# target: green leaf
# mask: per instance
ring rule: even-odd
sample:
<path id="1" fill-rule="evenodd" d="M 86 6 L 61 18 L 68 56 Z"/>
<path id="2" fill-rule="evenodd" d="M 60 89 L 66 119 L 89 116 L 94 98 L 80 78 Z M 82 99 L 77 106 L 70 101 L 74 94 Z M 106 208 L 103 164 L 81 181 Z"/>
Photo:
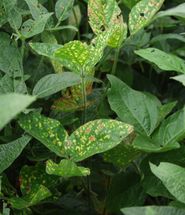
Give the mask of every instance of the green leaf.
<path id="1" fill-rule="evenodd" d="M 43 32 L 47 23 L 49 18 L 51 17 L 52 13 L 46 13 L 48 14 L 43 14 L 41 17 L 36 20 L 29 19 L 23 23 L 22 27 L 21 28 L 21 33 L 24 38 L 29 38 L 34 36 Z"/>
<path id="2" fill-rule="evenodd" d="M 120 121 L 105 119 L 99 119 L 101 120 L 97 120 L 91 121 L 83 125 L 72 133 L 68 142 L 68 144 L 66 144 L 66 148 L 73 161 L 80 161 L 91 156 L 95 154 L 104 152 L 118 145 L 125 138 L 130 134 L 133 132 L 133 127 L 129 125 L 121 122 Z"/>
<path id="3" fill-rule="evenodd" d="M 42 55 L 46 57 L 48 57 L 52 59 L 57 60 L 55 56 L 54 55 L 55 51 L 60 48 L 62 48 L 62 45 L 47 43 L 29 43 L 31 48 L 40 55 Z"/>
<path id="4" fill-rule="evenodd" d="M 180 82 L 181 83 L 185 86 L 185 75 L 179 75 L 171 78 L 173 79 Z"/>
<path id="5" fill-rule="evenodd" d="M 21 193 L 24 195 L 27 194 L 37 187 L 40 185 L 46 186 L 48 188 L 54 188 L 58 182 L 56 176 L 52 176 L 48 175 L 45 171 L 45 166 L 41 164 L 37 164 L 39 165 L 31 166 L 24 165 L 22 169 L 21 169 L 19 177 Z"/>
<path id="6" fill-rule="evenodd" d="M 12 164 L 17 157 L 18 157 L 29 142 L 31 139 L 31 137 L 27 136 L 23 136 L 9 143 L 5 144 L 0 144 L 0 174 Z"/>
<path id="7" fill-rule="evenodd" d="M 58 0 L 55 5 L 55 12 L 56 16 L 59 21 L 62 21 L 68 18 L 73 7 L 74 1 L 75 0 Z"/>
<path id="8" fill-rule="evenodd" d="M 54 163 L 52 160 L 48 160 L 46 166 L 46 172 L 49 174 L 65 177 L 83 176 L 91 175 L 90 174 L 90 170 L 87 168 L 81 167 L 76 165 L 73 161 L 69 160 L 61 160 L 59 164 Z"/>
<path id="9" fill-rule="evenodd" d="M 157 166 L 151 163 L 150 164 L 151 171 L 161 180 L 164 185 L 173 196 L 179 201 L 183 203 L 185 203 L 185 185 L 184 187 L 185 181 L 185 168 L 183 168 L 177 165 L 171 163 L 165 162 L 161 162 L 159 166 Z"/>
<path id="10" fill-rule="evenodd" d="M 139 151 L 133 147 L 132 142 L 133 142 L 133 138 L 135 138 L 135 134 L 133 132 L 133 136 L 132 134 L 127 137 L 129 138 L 125 138 L 122 142 L 122 143 L 110 150 L 104 153 L 103 156 L 104 160 L 107 162 L 113 163 L 115 165 L 122 168 L 127 166 L 128 165 L 140 155 L 140 151 Z"/>
<path id="11" fill-rule="evenodd" d="M 160 18 L 166 16 L 175 16 L 183 18 L 185 18 L 185 3 L 183 3 L 177 6 L 164 11 L 159 12 L 155 17 L 156 18 Z"/>
<path id="12" fill-rule="evenodd" d="M 40 98 L 46 97 L 56 93 L 59 92 L 59 91 L 67 88 L 81 83 L 81 78 L 77 74 L 70 72 L 64 72 L 66 73 L 58 74 L 52 74 L 45 76 L 41 79 L 38 81 L 33 90 L 33 95 L 35 95 Z"/>
<path id="13" fill-rule="evenodd" d="M 164 1 L 165 0 L 141 0 L 133 7 L 129 15 L 129 28 L 131 35 L 135 34 L 136 33 L 141 29 L 150 23 L 150 22 L 153 17 L 161 7 Z"/>
<path id="14" fill-rule="evenodd" d="M 99 0 L 89 0 L 88 4 L 88 8 L 89 22 L 92 29 L 96 35 L 98 35 L 105 31 L 112 29 L 112 34 L 108 43 L 109 45 L 110 46 L 115 48 L 120 46 L 124 39 L 126 39 L 127 33 L 127 27 L 125 23 L 124 24 L 123 19 L 120 8 L 118 6 L 117 2 L 114 0 L 105 1 Z"/>
<path id="15" fill-rule="evenodd" d="M 2 1 L 0 1 L 0 15 L 1 13 L 0 18 L 0 27 L 4 25 L 8 20 L 7 19 L 6 11 L 4 6 L 4 2 Z"/>
<path id="16" fill-rule="evenodd" d="M 147 206 L 143 207 L 135 207 L 125 208 L 121 209 L 122 213 L 124 213 L 126 215 L 185 215 L 185 210 L 169 206 Z"/>
<path id="17" fill-rule="evenodd" d="M 11 94 L 6 94 L 0 95 L 0 130 L 11 120 L 18 114 L 22 111 L 34 101 L 35 101 L 35 97 L 27 95 L 23 95 L 14 93 L 9 93 Z"/>
<path id="18" fill-rule="evenodd" d="M 30 193 L 22 197 L 16 198 L 18 197 L 13 197 L 9 199 L 8 200 L 8 201 L 11 205 L 14 208 L 20 210 L 37 204 L 43 200 L 51 196 L 51 192 L 44 186 L 42 185 L 35 187 Z"/>
<path id="19" fill-rule="evenodd" d="M 170 71 L 174 71 L 182 73 L 185 73 L 185 61 L 182 59 L 174 55 L 167 53 L 155 48 L 149 48 L 145 49 L 142 49 L 135 51 L 136 54 L 145 59 L 157 65 L 161 70 Z"/>
<path id="20" fill-rule="evenodd" d="M 47 13 L 48 12 L 46 8 L 39 3 L 38 0 L 25 0 L 30 10 L 31 14 L 34 19 L 35 20 L 39 19 L 42 15 Z"/>
<path id="21" fill-rule="evenodd" d="M 159 142 L 161 145 L 166 146 L 170 144 L 175 143 L 182 140 L 184 137 L 185 139 L 185 108 L 184 108 L 181 110 L 176 112 L 163 121 L 159 128 L 154 134 L 152 137 L 153 141 Z"/>
<path id="22" fill-rule="evenodd" d="M 159 122 L 163 121 L 168 114 L 170 114 L 174 107 L 176 106 L 177 102 L 171 102 L 166 104 L 165 104 L 160 107 L 160 115 Z"/>
<path id="23" fill-rule="evenodd" d="M 64 157 L 66 156 L 64 143 L 68 137 L 68 135 L 66 131 L 60 123 L 60 122 L 54 119 L 48 118 L 38 113 L 34 112 L 33 114 L 33 112 L 26 115 L 21 116 L 19 120 L 19 123 L 22 128 L 28 133 L 38 140 L 48 148 L 59 156 Z"/>
<path id="24" fill-rule="evenodd" d="M 127 207 L 135 205 L 141 205 L 144 203 L 145 195 L 142 188 L 139 175 L 136 172 L 132 171 L 123 171 L 125 172 L 118 173 L 113 177 L 111 179 L 107 195 L 106 202 L 106 207 L 108 210 L 108 212 L 113 212 L 110 214 L 120 214 L 120 208 Z"/>
<path id="25" fill-rule="evenodd" d="M 129 0 L 122 0 L 123 3 L 130 9 L 137 4 L 140 0 L 131 0 L 133 1 Z"/>
<path id="26" fill-rule="evenodd" d="M 72 41 L 66 44 L 62 47 L 55 51 L 55 57 L 60 58 L 60 62 L 66 67 L 72 71 L 77 73 L 81 73 L 82 70 L 85 69 L 86 62 L 87 62 L 90 57 L 90 52 L 89 52 L 87 44 L 79 41 Z"/>
<path id="27" fill-rule="evenodd" d="M 133 146 L 138 150 L 139 150 L 150 153 L 153 152 L 153 153 L 158 152 L 164 152 L 175 149 L 179 148 L 181 146 L 176 142 L 170 142 L 166 144 L 165 144 L 160 141 L 154 140 L 149 137 L 141 135 L 136 135 L 138 136 L 134 139 Z"/>
<path id="28" fill-rule="evenodd" d="M 153 97 L 147 94 L 141 93 L 143 92 L 136 91 L 127 86 L 126 84 L 117 78 L 111 75 L 108 75 L 108 78 L 111 83 L 111 88 L 108 92 L 108 99 L 112 110 L 115 111 L 118 116 L 122 121 L 130 124 L 134 126 L 137 132 L 146 134 L 148 137 L 153 132 L 156 127 L 158 123 L 159 111 L 159 104 L 157 100 Z"/>

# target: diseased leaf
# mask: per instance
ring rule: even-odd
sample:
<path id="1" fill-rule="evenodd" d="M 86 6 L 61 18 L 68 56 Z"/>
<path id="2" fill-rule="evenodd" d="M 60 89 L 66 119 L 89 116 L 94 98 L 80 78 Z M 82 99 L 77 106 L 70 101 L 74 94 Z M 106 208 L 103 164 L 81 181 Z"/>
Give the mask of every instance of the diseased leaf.
<path id="1" fill-rule="evenodd" d="M 59 21 L 62 21 L 68 18 L 73 7 L 74 1 L 75 0 L 58 0 L 55 5 L 55 12 L 56 16 Z"/>
<path id="2" fill-rule="evenodd" d="M 19 120 L 19 125 L 28 133 L 38 140 L 53 152 L 57 154 L 57 155 L 61 157 L 65 157 L 66 156 L 65 147 L 64 143 L 68 137 L 68 135 L 66 131 L 60 123 L 60 122 L 54 119 L 48 118 L 38 113 L 34 112 L 33 112 L 26 115 L 21 116 Z"/>
<path id="3" fill-rule="evenodd" d="M 48 188 L 53 188 L 56 186 L 57 182 L 57 180 L 56 176 L 52 176 L 48 175 L 45 171 L 45 166 L 43 165 L 38 165 L 40 164 L 33 166 L 28 166 L 26 165 L 21 169 L 19 177 L 20 184 L 20 188 L 23 195 L 28 194 L 32 190 L 38 187 L 38 185 L 42 185 L 47 187 Z"/>
<path id="4" fill-rule="evenodd" d="M 13 93 L 9 93 L 11 94 L 6 94 L 0 95 L 0 130 L 12 119 L 18 114 L 22 111 L 34 101 L 35 101 L 35 97 L 33 96 L 24 95 Z"/>
<path id="5" fill-rule="evenodd" d="M 45 186 L 41 185 L 36 187 L 30 192 L 30 193 L 22 197 L 13 197 L 9 199 L 8 198 L 9 205 L 10 203 L 12 207 L 19 210 L 30 207 L 31 206 L 35 205 L 39 203 L 43 200 L 51 196 L 51 193 Z"/>
<path id="6" fill-rule="evenodd" d="M 164 185 L 173 196 L 179 201 L 183 203 L 185 203 L 185 186 L 184 188 L 185 180 L 185 168 L 183 168 L 177 165 L 171 163 L 165 162 L 161 162 L 159 166 L 157 166 L 151 163 L 150 164 L 151 171 L 161 180 Z"/>
<path id="7" fill-rule="evenodd" d="M 141 0 L 133 7 L 129 15 L 129 28 L 131 35 L 135 34 L 136 33 L 141 29 L 150 23 L 150 22 L 153 17 L 161 7 L 164 1 L 165 0 Z"/>
<path id="8" fill-rule="evenodd" d="M 4 144 L 0 144 L 0 174 L 11 165 L 14 161 L 21 153 L 23 149 L 24 149 L 31 139 L 31 137 L 27 136 L 23 136 L 9 143 Z"/>
<path id="9" fill-rule="evenodd" d="M 95 154 L 104 152 L 118 145 L 125 138 L 130 134 L 133 132 L 133 127 L 129 125 L 115 120 L 103 119 L 99 119 L 101 120 L 97 120 L 91 121 L 83 125 L 72 133 L 69 139 L 68 144 L 66 144 L 66 148 L 68 151 L 68 153 L 73 161 L 80 161 L 91 156 Z"/>
<path id="10" fill-rule="evenodd" d="M 125 215 L 170 215 L 185 215 L 185 211 L 184 209 L 180 209 L 175 207 L 167 206 L 146 206 L 144 207 L 135 207 L 125 208 L 121 209 L 122 213 Z"/>
<path id="11" fill-rule="evenodd" d="M 185 61 L 182 59 L 174 55 L 167 53 L 155 48 L 149 48 L 145 49 L 142 49 L 135 51 L 136 54 L 152 63 L 156 64 L 161 70 L 168 71 L 174 71 L 182 73 L 185 73 Z"/>
<path id="12" fill-rule="evenodd" d="M 49 18 L 51 17 L 52 13 L 46 13 L 48 14 L 43 14 L 41 17 L 36 20 L 29 19 L 23 23 L 23 24 L 21 28 L 21 33 L 24 38 L 29 38 L 34 36 L 43 32 L 45 27 L 47 23 Z"/>
<path id="13" fill-rule="evenodd" d="M 114 0 L 105 1 L 99 0 L 89 0 L 88 4 L 88 8 L 89 22 L 92 29 L 95 33 L 97 35 L 98 35 L 105 31 L 112 30 L 112 34 L 108 42 L 108 45 L 115 48 L 120 46 L 124 39 L 126 38 L 127 34 L 127 27 L 125 23 L 124 24 L 123 19 L 120 8 L 118 6 L 117 2 Z"/>
<path id="14" fill-rule="evenodd" d="M 46 171 L 48 174 L 60 176 L 69 178 L 67 177 L 81 176 L 85 176 L 90 175 L 90 169 L 83 167 L 77 166 L 73 161 L 69 160 L 61 160 L 59 164 L 54 163 L 52 160 L 48 160 L 46 166 Z"/>
<path id="15" fill-rule="evenodd" d="M 175 143 L 184 139 L 185 137 L 185 108 L 184 108 L 181 110 L 176 112 L 163 121 L 159 128 L 154 134 L 152 137 L 153 140 L 160 143 L 161 145 L 166 146 L 169 144 Z"/>
<path id="16" fill-rule="evenodd" d="M 40 98 L 43 98 L 49 96 L 58 92 L 61 90 L 65 89 L 68 87 L 70 87 L 81 83 L 81 78 L 77 74 L 70 72 L 64 72 L 66 73 L 58 74 L 51 74 L 43 77 L 43 78 L 38 81 L 33 90 L 33 95 L 35 95 Z"/>
<path id="17" fill-rule="evenodd" d="M 30 10 L 31 14 L 34 19 L 35 20 L 39 19 L 43 14 L 47 14 L 48 12 L 46 8 L 41 4 L 40 4 L 38 0 L 25 0 Z"/>
<path id="18" fill-rule="evenodd" d="M 87 44 L 83 43 L 79 41 L 72 41 L 66 44 L 62 47 L 56 50 L 55 54 L 54 55 L 55 57 L 60 58 L 60 62 L 66 67 L 72 71 L 77 73 L 81 73 L 81 71 L 85 69 L 85 66 L 87 61 L 90 57 L 90 55 Z"/>
<path id="19" fill-rule="evenodd" d="M 115 111 L 118 116 L 122 121 L 127 123 L 132 124 L 137 132 L 147 134 L 145 135 L 150 136 L 156 127 L 158 123 L 159 113 L 159 104 L 155 97 L 153 97 L 138 91 L 136 91 L 127 86 L 126 84 L 117 78 L 111 75 L 108 75 L 108 78 L 111 83 L 111 88 L 108 92 L 108 99 L 112 110 Z"/>
<path id="20" fill-rule="evenodd" d="M 62 48 L 62 45 L 47 43 L 30 43 L 31 48 L 40 55 L 42 55 L 50 58 L 53 59 L 57 60 L 54 54 L 57 49 Z"/>

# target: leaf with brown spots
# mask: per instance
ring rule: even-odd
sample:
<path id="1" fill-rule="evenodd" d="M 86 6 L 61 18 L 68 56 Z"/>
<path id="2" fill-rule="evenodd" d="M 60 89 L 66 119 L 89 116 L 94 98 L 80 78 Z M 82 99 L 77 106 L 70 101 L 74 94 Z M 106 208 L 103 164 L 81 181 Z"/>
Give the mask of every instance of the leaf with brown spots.
<path id="1" fill-rule="evenodd" d="M 66 160 L 61 160 L 59 164 L 54 163 L 52 160 L 48 160 L 47 163 L 46 168 L 46 172 L 49 174 L 65 177 L 83 176 L 91 175 L 90 174 L 90 170 L 88 168 L 77 166 L 73 161 L 65 159 Z"/>
<path id="2" fill-rule="evenodd" d="M 104 152 L 111 149 L 116 146 L 125 138 L 130 134 L 133 132 L 133 127 L 128 124 L 119 121 L 107 119 L 101 119 L 97 120 L 91 121 L 83 125 L 75 131 L 74 131 L 70 137 L 67 146 L 66 144 L 66 149 L 72 160 L 76 162 L 79 161 L 83 160 L 95 154 Z"/>
<path id="3" fill-rule="evenodd" d="M 59 156 L 62 157 L 66 157 L 65 147 L 64 144 L 66 140 L 68 137 L 68 135 L 66 131 L 60 123 L 60 122 L 54 119 L 48 118 L 38 113 L 34 112 L 33 114 L 33 112 L 26 115 L 22 115 L 19 120 L 19 125 L 28 133 L 38 140 L 48 148 Z"/>
<path id="4" fill-rule="evenodd" d="M 104 0 L 89 0 L 88 7 L 89 22 L 92 29 L 96 35 L 98 35 L 105 31 L 105 32 L 111 29 L 112 31 L 112 35 L 111 35 L 109 40 L 108 45 L 115 48 L 120 46 L 123 41 L 126 37 L 127 33 L 127 27 L 125 23 L 124 24 L 123 19 L 120 8 L 118 6 L 117 2 L 114 0 L 102 1 Z"/>
<path id="5" fill-rule="evenodd" d="M 26 165 L 21 169 L 19 178 L 20 188 L 23 195 L 27 194 L 36 187 L 40 185 L 46 186 L 46 187 L 50 189 L 55 187 L 57 183 L 57 179 L 55 176 L 51 176 L 46 173 L 44 165 L 28 166 Z"/>
<path id="6" fill-rule="evenodd" d="M 141 29 L 147 25 L 148 25 L 151 20 L 161 7 L 164 1 L 165 0 L 141 0 L 133 7 L 129 15 L 129 26 L 130 34 L 132 35 L 136 33 Z"/>
<path id="7" fill-rule="evenodd" d="M 9 199 L 8 198 L 8 203 L 11 204 L 11 207 L 19 210 L 30 207 L 31 206 L 35 205 L 39 203 L 43 200 L 51 196 L 52 195 L 51 193 L 45 186 L 41 185 L 37 187 L 36 187 L 27 194 L 25 196 L 19 197 L 13 197 Z"/>

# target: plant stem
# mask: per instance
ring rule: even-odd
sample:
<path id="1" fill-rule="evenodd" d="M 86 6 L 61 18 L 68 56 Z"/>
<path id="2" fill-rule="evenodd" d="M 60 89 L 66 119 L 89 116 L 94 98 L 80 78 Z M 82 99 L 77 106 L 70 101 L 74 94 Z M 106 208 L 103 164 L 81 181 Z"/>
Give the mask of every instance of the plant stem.
<path id="1" fill-rule="evenodd" d="M 84 70 L 82 70 L 81 74 L 82 88 L 82 92 L 83 106 L 83 110 L 82 123 L 83 125 L 86 121 L 86 106 L 87 102 L 86 89 L 85 79 Z"/>
<path id="2" fill-rule="evenodd" d="M 114 64 L 113 65 L 111 74 L 114 75 L 115 75 L 117 67 L 118 59 L 119 58 L 120 48 L 117 48 L 115 52 L 114 60 Z"/>

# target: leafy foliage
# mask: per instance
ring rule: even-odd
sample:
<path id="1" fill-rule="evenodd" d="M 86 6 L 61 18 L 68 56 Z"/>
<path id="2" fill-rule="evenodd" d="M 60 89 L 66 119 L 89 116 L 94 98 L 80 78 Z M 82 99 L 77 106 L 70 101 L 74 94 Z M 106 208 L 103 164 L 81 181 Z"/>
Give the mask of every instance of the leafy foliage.
<path id="1" fill-rule="evenodd" d="M 184 32 L 185 4 L 180 0 L 165 1 L 161 0 L 84 0 L 80 1 L 68 0 L 0 0 L 0 7 L 0 177 L 0 214 L 7 215 L 31 214 L 102 215 L 119 214 L 132 215 L 145 214 L 149 215 L 184 214 L 185 204 L 184 192 L 185 144 L 185 90 L 184 86 L 185 58 Z"/>

